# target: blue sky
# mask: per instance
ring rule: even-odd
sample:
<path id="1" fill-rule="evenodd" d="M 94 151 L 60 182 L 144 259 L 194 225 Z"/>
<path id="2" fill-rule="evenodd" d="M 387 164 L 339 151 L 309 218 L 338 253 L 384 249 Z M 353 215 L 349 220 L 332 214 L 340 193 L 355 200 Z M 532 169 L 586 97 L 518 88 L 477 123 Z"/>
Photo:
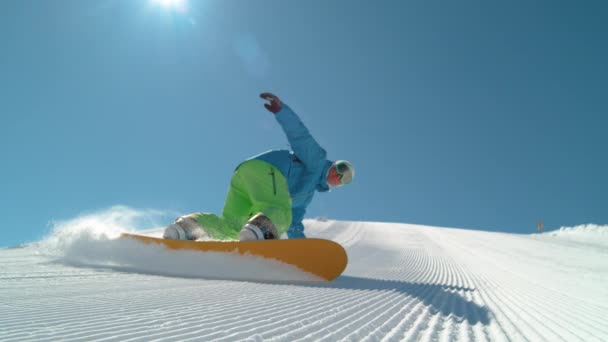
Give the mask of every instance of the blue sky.
<path id="1" fill-rule="evenodd" d="M 608 80 L 607 6 L 604 2 L 506 1 L 188 1 L 177 9 L 147 0 L 53 1 L 9 0 L 0 2 L 0 224 L 0 247 L 40 239 L 49 231 L 49 222 L 119 205 L 181 213 L 201 211 L 220 212 L 233 168 L 243 159 L 269 149 L 287 148 L 286 138 L 257 95 L 265 90 L 276 93 L 299 114 L 331 159 L 348 159 L 356 165 L 358 175 L 353 185 L 315 196 L 306 216 L 327 216 L 333 219 L 412 223 L 532 234 L 540 216 L 548 229 L 579 224 L 608 222 L 607 132 L 608 126 Z"/>

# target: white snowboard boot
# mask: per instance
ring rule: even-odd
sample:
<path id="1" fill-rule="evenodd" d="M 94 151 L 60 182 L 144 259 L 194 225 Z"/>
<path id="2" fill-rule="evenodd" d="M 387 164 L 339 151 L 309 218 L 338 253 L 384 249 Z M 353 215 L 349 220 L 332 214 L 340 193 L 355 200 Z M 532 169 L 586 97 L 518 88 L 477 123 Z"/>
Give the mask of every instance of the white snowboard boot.
<path id="1" fill-rule="evenodd" d="M 273 239 L 279 239 L 276 228 L 270 219 L 262 213 L 258 213 L 249 220 L 243 227 L 239 234 L 239 240 L 242 241 L 268 240 Z"/>
<path id="2" fill-rule="evenodd" d="M 167 227 L 164 232 L 163 238 L 167 239 L 176 240 L 197 240 L 207 235 L 207 233 L 205 232 L 194 218 L 188 216 L 184 216 L 179 218 L 172 224 Z"/>

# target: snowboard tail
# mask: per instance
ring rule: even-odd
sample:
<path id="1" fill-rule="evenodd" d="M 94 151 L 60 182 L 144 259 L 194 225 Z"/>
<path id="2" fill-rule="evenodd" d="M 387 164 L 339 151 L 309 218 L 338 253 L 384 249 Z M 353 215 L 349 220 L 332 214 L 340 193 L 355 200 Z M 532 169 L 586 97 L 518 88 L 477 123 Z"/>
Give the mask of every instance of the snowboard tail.
<path id="1" fill-rule="evenodd" d="M 328 281 L 334 280 L 345 270 L 348 260 L 346 252 L 341 245 L 333 241 L 313 238 L 299 239 L 252 241 L 241 242 L 237 241 L 206 241 L 172 240 L 132 234 L 124 233 L 120 237 L 134 239 L 147 244 L 160 244 L 171 250 L 185 250 L 207 252 L 237 253 L 243 255 L 248 254 L 276 260 L 292 265 Z"/>

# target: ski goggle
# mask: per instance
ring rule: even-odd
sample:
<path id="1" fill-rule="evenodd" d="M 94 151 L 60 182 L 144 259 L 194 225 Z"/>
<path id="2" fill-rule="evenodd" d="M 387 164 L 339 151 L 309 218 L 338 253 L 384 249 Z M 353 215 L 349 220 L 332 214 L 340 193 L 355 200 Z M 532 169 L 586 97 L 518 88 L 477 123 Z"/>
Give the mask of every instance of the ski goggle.
<path id="1" fill-rule="evenodd" d="M 351 183 L 353 178 L 353 172 L 351 168 L 348 163 L 343 162 L 335 164 L 335 168 L 336 172 L 340 175 L 340 183 L 343 185 Z"/>

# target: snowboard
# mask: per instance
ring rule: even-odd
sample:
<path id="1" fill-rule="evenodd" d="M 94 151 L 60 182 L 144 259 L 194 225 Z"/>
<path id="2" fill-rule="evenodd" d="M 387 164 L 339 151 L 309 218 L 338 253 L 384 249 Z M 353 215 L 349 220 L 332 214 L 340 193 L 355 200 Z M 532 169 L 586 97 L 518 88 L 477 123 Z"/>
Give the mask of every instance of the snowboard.
<path id="1" fill-rule="evenodd" d="M 147 236 L 123 233 L 120 238 L 134 239 L 147 244 L 160 244 L 171 250 L 185 250 L 207 252 L 237 253 L 243 255 L 248 254 L 276 260 L 288 264 L 315 275 L 327 281 L 331 281 L 340 275 L 346 267 L 348 260 L 346 252 L 342 246 L 334 241 L 315 238 L 278 240 L 250 241 L 243 242 L 235 241 L 206 241 L 172 240 Z"/>

